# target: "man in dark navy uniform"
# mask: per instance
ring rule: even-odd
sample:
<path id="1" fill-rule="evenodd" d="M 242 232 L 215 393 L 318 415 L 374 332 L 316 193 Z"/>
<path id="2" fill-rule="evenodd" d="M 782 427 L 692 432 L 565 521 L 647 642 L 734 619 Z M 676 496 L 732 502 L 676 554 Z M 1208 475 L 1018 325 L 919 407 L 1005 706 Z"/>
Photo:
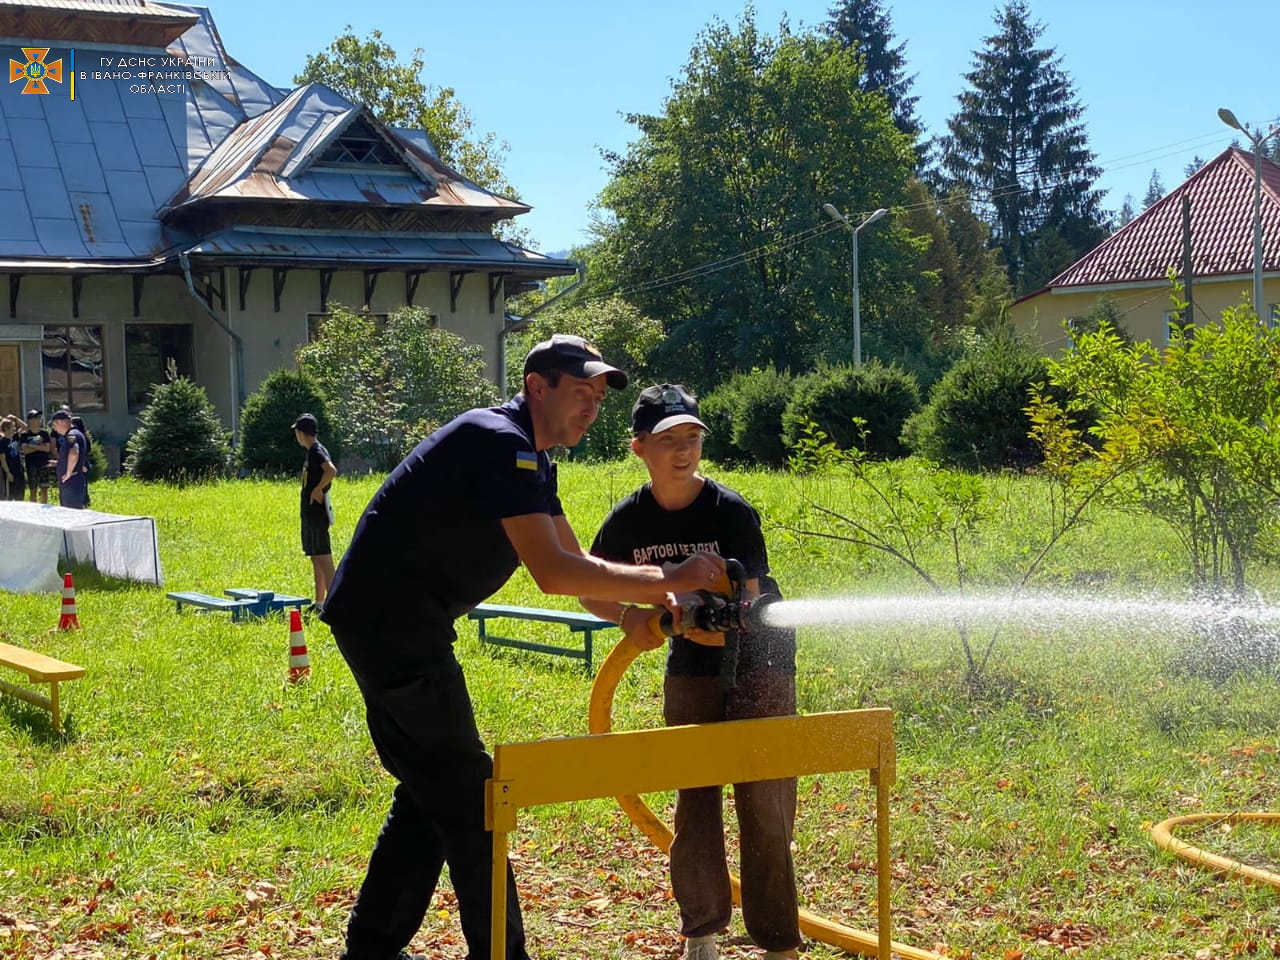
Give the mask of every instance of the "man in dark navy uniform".
<path id="1" fill-rule="evenodd" d="M 669 603 L 672 594 L 706 587 L 723 573 L 723 560 L 711 553 L 697 553 L 672 569 L 611 563 L 585 554 L 565 517 L 557 493 L 555 469 L 545 452 L 555 446 L 576 446 L 596 417 L 607 387 L 624 388 L 628 379 L 582 338 L 558 335 L 533 347 L 525 360 L 523 392 L 503 406 L 466 412 L 427 438 L 391 473 L 364 512 L 335 576 L 322 613 L 364 696 L 372 739 L 385 768 L 399 781 L 350 918 L 344 960 L 397 960 L 420 926 L 445 862 L 457 897 L 470 960 L 483 960 L 490 955 L 492 837 L 484 828 L 484 786 L 493 764 L 479 737 L 462 671 L 453 653 L 454 620 L 496 592 L 522 562 L 543 592 L 642 603 Z M 513 874 L 508 865 L 507 957 L 528 960 Z M 390 585 L 401 584 L 394 607 L 386 601 Z"/>
<path id="2" fill-rule="evenodd" d="M 57 445 L 58 450 L 56 463 L 60 502 L 61 506 L 76 509 L 85 509 L 88 505 L 88 490 L 87 475 L 88 469 L 87 442 L 84 434 L 73 426 L 71 413 L 63 408 L 51 417 L 51 427 L 58 438 Z"/>

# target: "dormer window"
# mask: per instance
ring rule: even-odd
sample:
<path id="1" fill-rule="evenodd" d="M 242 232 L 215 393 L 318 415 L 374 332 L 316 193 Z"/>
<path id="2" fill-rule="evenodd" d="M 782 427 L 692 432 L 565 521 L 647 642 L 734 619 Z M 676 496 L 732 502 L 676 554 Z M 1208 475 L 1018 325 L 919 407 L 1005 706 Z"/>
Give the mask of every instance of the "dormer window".
<path id="1" fill-rule="evenodd" d="M 316 162 L 324 165 L 361 166 L 377 166 L 403 168 L 403 163 L 386 141 L 362 123 L 355 123 L 333 141 L 318 158 Z"/>

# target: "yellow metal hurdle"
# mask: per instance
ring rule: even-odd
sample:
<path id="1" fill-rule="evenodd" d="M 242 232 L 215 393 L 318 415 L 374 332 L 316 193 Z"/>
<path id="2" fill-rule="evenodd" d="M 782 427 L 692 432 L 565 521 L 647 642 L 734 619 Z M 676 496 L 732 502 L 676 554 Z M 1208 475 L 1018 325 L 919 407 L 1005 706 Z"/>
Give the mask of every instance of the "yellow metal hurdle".
<path id="1" fill-rule="evenodd" d="M 492 960 L 505 960 L 507 834 L 516 828 L 519 809 L 551 803 L 851 770 L 868 769 L 876 792 L 878 958 L 891 960 L 888 794 L 897 773 L 891 709 L 880 708 L 809 715 L 748 720 L 498 745 L 494 752 L 494 777 L 486 785 L 486 826 L 493 831 L 492 922 Z"/>

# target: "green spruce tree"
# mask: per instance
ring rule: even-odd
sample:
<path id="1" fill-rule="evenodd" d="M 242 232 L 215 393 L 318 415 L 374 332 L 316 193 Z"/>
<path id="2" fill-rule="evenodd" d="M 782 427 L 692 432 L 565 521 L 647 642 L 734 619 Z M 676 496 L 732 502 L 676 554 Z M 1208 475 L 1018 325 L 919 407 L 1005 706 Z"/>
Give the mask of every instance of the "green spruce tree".
<path id="1" fill-rule="evenodd" d="M 865 92 L 881 92 L 889 102 L 895 125 L 915 141 L 919 139 L 923 129 L 915 115 L 915 105 L 919 98 L 909 94 L 915 78 L 905 74 L 905 42 L 895 45 L 891 19 L 878 0 L 844 0 L 829 10 L 829 20 L 825 25 L 826 32 L 847 46 L 855 47 L 863 59 L 864 68 L 858 87 Z"/>
<path id="2" fill-rule="evenodd" d="M 948 122 L 950 134 L 940 142 L 944 174 L 966 187 L 992 227 L 994 241 L 1001 250 L 1015 290 L 1022 294 L 1034 289 L 1102 239 L 1108 226 L 1095 183 L 1101 172 L 1087 143 L 1081 107 L 1055 50 L 1037 46 L 1045 28 L 1032 20 L 1024 0 L 1013 0 L 995 15 L 997 32 L 985 39 L 985 48 L 975 52 L 974 69 L 965 76 L 970 88 L 959 95 L 959 110 Z"/>

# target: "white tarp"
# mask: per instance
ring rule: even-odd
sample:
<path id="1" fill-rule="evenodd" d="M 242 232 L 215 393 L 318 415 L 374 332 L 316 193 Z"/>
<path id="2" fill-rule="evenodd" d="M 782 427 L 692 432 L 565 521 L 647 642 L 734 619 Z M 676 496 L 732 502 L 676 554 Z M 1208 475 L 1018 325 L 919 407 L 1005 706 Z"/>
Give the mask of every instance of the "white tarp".
<path id="1" fill-rule="evenodd" d="M 155 519 L 142 516 L 128 516 L 15 501 L 0 501 L 0 589 L 12 592 L 34 592 L 60 589 L 62 583 L 56 569 L 59 555 L 77 564 L 90 564 L 105 576 L 162 584 Z"/>

